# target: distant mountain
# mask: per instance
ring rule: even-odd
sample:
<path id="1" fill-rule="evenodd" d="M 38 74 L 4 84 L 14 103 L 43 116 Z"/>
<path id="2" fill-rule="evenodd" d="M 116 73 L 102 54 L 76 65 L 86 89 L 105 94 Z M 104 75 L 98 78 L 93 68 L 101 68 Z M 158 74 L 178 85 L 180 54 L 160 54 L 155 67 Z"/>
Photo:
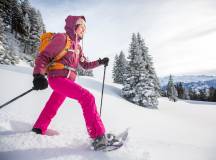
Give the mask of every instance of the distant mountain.
<path id="1" fill-rule="evenodd" d="M 185 75 L 181 76 L 173 76 L 173 79 L 174 83 L 182 82 L 184 83 L 188 83 L 188 87 L 191 82 L 194 86 L 196 82 L 197 85 L 202 85 L 202 82 L 206 82 L 209 86 L 212 82 L 214 85 L 214 81 L 212 81 L 211 83 L 211 80 L 216 80 L 216 76 L 200 75 Z M 160 82 L 162 88 L 163 87 L 167 85 L 169 78 L 169 76 L 164 77 L 160 78 Z M 210 81 L 209 83 L 208 81 L 209 81 Z"/>
<path id="2" fill-rule="evenodd" d="M 210 88 L 211 87 L 216 88 L 216 79 L 212 79 L 214 80 L 202 81 L 187 83 L 183 83 L 183 86 L 186 88 L 192 88 L 193 90 L 197 90 L 206 88 Z"/>
<path id="3" fill-rule="evenodd" d="M 211 76 L 203 75 L 193 76 L 195 75 L 190 76 L 186 75 L 188 76 L 173 76 L 174 82 L 175 84 L 181 82 L 182 82 L 183 87 L 187 89 L 191 89 L 190 88 L 195 91 L 198 91 L 203 89 L 207 89 L 211 87 L 216 88 L 216 76 Z M 168 79 L 170 77 L 165 77 L 161 79 L 160 78 L 161 85 L 161 89 L 165 91 L 167 87 Z"/>

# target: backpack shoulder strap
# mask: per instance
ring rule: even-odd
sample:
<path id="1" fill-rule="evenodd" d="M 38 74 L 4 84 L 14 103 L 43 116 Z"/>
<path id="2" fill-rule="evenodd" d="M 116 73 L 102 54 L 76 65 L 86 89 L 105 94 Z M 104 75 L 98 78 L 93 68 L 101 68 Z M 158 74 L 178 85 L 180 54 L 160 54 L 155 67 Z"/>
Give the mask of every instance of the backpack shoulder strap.
<path id="1" fill-rule="evenodd" d="M 41 53 L 46 47 L 50 42 L 55 34 L 56 33 L 50 32 L 46 32 L 44 33 L 40 36 L 40 40 L 39 53 Z"/>
<path id="2" fill-rule="evenodd" d="M 57 54 L 57 55 L 54 59 L 54 61 L 57 61 L 64 57 L 68 51 L 69 48 L 70 50 L 71 45 L 71 41 L 68 35 L 66 34 L 65 33 L 66 38 L 66 42 L 65 46 L 61 52 Z"/>

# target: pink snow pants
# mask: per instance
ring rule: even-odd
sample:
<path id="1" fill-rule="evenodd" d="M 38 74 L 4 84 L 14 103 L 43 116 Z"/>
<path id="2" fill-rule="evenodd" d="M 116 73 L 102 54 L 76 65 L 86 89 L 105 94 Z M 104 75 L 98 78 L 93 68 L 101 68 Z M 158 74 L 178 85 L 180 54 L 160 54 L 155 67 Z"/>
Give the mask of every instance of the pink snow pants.
<path id="1" fill-rule="evenodd" d="M 42 130 L 42 134 L 46 134 L 45 133 L 52 119 L 56 114 L 60 106 L 64 101 L 66 97 L 73 98 L 71 99 L 76 99 L 81 105 L 88 133 L 90 137 L 94 139 L 99 136 L 101 136 L 105 133 L 105 129 L 97 110 L 94 96 L 87 90 L 82 87 L 78 84 L 71 80 L 63 77 L 51 77 L 53 78 L 48 78 L 49 84 L 53 90 L 53 91 L 50 97 L 41 113 L 39 117 L 34 125 L 34 128 L 38 128 Z"/>

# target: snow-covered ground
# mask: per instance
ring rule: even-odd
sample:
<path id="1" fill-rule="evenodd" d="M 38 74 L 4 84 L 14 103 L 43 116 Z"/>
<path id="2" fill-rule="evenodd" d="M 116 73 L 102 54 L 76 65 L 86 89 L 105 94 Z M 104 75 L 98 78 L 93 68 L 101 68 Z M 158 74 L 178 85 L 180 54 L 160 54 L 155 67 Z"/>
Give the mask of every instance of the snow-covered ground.
<path id="1" fill-rule="evenodd" d="M 116 151 L 110 152 L 95 152 L 90 149 L 90 140 L 86 131 L 85 125 L 80 105 L 76 100 L 66 99 L 66 100 L 51 123 L 48 130 L 47 135 L 36 135 L 30 131 L 33 125 L 49 96 L 51 92 L 51 88 L 41 91 L 34 91 L 5 107 L 0 110 L 0 160 L 52 160 L 56 159 L 61 160 L 154 160 L 216 160 L 216 103 L 188 101 L 179 101 L 175 103 L 169 101 L 165 98 L 159 98 L 159 103 L 158 110 L 153 110 L 139 107 L 121 98 L 120 93 L 121 86 L 107 82 L 105 85 L 102 118 L 106 127 L 107 132 L 118 133 L 129 127 L 129 136 L 125 146 Z M 32 81 L 31 70 L 23 67 L 4 66 L 0 65 L 0 104 L 1 104 L 24 92 L 32 87 Z M 101 91 L 101 81 L 88 77 L 79 77 L 76 81 L 89 90 L 95 95 L 97 105 L 99 111 Z"/>

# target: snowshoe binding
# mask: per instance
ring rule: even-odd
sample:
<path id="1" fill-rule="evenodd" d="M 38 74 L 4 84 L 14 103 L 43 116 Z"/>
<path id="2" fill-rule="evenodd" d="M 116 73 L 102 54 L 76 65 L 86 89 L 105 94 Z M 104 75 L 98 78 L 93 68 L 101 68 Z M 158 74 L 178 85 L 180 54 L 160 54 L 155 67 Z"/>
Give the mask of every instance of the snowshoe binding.
<path id="1" fill-rule="evenodd" d="M 126 130 L 125 132 L 121 133 L 121 134 L 116 136 L 116 135 L 109 133 L 97 138 L 93 141 L 92 146 L 95 151 L 112 151 L 118 149 L 123 146 L 125 140 L 126 140 L 128 133 Z"/>

